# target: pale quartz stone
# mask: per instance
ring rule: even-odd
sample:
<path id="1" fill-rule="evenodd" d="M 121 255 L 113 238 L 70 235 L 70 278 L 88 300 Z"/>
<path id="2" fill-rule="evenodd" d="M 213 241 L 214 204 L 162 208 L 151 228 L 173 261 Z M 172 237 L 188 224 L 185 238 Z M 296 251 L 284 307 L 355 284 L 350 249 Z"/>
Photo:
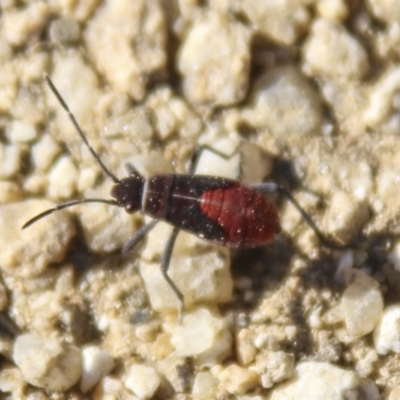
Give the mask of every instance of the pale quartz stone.
<path id="1" fill-rule="evenodd" d="M 165 49 L 167 38 L 165 15 L 162 11 L 162 2 L 157 0 L 121 0 L 117 2 L 108 0 L 102 5 L 85 29 L 85 37 L 89 53 L 97 68 L 116 89 L 127 94 L 138 101 L 144 97 L 147 81 L 147 77 L 166 68 L 167 56 Z"/>
<path id="2" fill-rule="evenodd" d="M 371 332 L 379 321 L 383 308 L 383 298 L 377 281 L 366 274 L 362 271 L 358 270 L 353 270 L 353 282 L 347 287 L 342 296 L 341 303 L 341 307 L 348 333 L 354 337 L 361 337 Z"/>
<path id="3" fill-rule="evenodd" d="M 54 164 L 49 173 L 49 195 L 52 199 L 57 200 L 66 200 L 71 198 L 76 191 L 77 182 L 79 174 L 78 170 L 70 156 L 64 155 L 59 158 Z"/>
<path id="4" fill-rule="evenodd" d="M 35 276 L 43 272 L 49 264 L 63 260 L 68 245 L 71 239 L 75 235 L 75 230 L 68 212 L 62 211 L 45 218 L 25 229 L 21 230 L 22 225 L 31 218 L 53 206 L 53 204 L 47 201 L 31 200 L 17 203 L 2 205 L 0 208 L 0 243 L 2 250 L 0 253 L 0 263 L 2 268 L 8 271 L 8 273 L 26 277 Z"/>
<path id="5" fill-rule="evenodd" d="M 125 386 L 141 399 L 148 399 L 152 397 L 160 384 L 161 380 L 157 372 L 152 367 L 139 364 L 133 364 L 129 369 L 129 371 L 125 380 Z"/>
<path id="6" fill-rule="evenodd" d="M 261 76 L 255 83 L 250 104 L 243 112 L 243 117 L 251 126 L 261 129 L 266 129 L 275 136 L 281 136 L 287 140 L 298 137 L 314 135 L 320 131 L 322 120 L 322 112 L 320 100 L 314 89 L 303 75 L 295 68 L 291 66 L 272 69 Z"/>
<path id="7" fill-rule="evenodd" d="M 245 26 L 222 14 L 216 12 L 212 12 L 195 20 L 193 24 L 189 29 L 181 46 L 178 67 L 183 79 L 183 89 L 190 102 L 215 105 L 230 105 L 242 100 L 246 94 L 248 85 L 248 73 L 250 66 L 250 54 L 249 50 L 250 32 Z"/>
<path id="8" fill-rule="evenodd" d="M 333 194 L 330 200 L 330 206 L 324 216 L 324 231 L 346 243 L 351 242 L 359 232 L 362 227 L 367 221 L 370 215 L 368 204 L 365 200 L 358 201 L 345 192 L 344 191 L 336 190 Z"/>
<path id="9" fill-rule="evenodd" d="M 243 394 L 259 385 L 259 375 L 255 372 L 249 369 L 241 367 L 235 364 L 231 364 L 224 369 L 218 376 L 221 386 L 229 393 L 238 395 Z"/>
<path id="10" fill-rule="evenodd" d="M 6 135 L 9 140 L 13 143 L 24 143 L 33 141 L 37 136 L 37 131 L 35 127 L 31 124 L 21 121 L 15 120 L 11 125 L 6 131 Z"/>
<path id="11" fill-rule="evenodd" d="M 20 187 L 16 182 L 8 181 L 0 181 L 0 204 L 9 203 L 15 202 L 21 200 L 22 196 L 22 191 Z"/>
<path id="12" fill-rule="evenodd" d="M 55 158 L 60 154 L 61 150 L 61 146 L 48 134 L 43 134 L 40 138 L 32 147 L 31 151 L 33 162 L 36 168 L 43 170 L 47 170 L 52 164 Z"/>
<path id="13" fill-rule="evenodd" d="M 218 380 L 211 372 L 207 371 L 200 371 L 195 377 L 192 388 L 192 396 L 196 399 L 210 399 L 214 397 L 218 387 Z"/>
<path id="14" fill-rule="evenodd" d="M 400 353 L 400 305 L 396 304 L 389 307 L 384 310 L 379 322 L 375 328 L 374 333 L 374 340 L 375 348 L 379 354 L 387 354 L 390 350 L 396 353 Z"/>
<path id="15" fill-rule="evenodd" d="M 199 364 L 207 364 L 211 365 L 224 359 L 232 342 L 232 338 L 228 328 L 227 322 L 222 318 L 212 314 L 208 309 L 200 308 L 193 312 L 185 314 L 181 325 L 177 325 L 172 332 L 171 343 L 175 348 L 177 356 L 187 357 L 189 356 L 194 357 Z M 196 336 L 196 340 L 192 339 Z"/>
<path id="16" fill-rule="evenodd" d="M 32 334 L 24 334 L 17 338 L 14 345 L 13 357 L 14 361 L 20 369 L 25 379 L 31 384 L 45 389 L 51 391 L 61 391 L 66 390 L 75 384 L 80 379 L 82 367 L 81 355 L 80 351 L 77 347 L 63 344 L 54 338 L 44 337 Z"/>
<path id="17" fill-rule="evenodd" d="M 328 363 L 316 362 L 303 362 L 298 364 L 295 369 L 295 373 L 292 379 L 280 385 L 275 387 L 269 400 L 318 400 L 322 399 L 327 400 L 346 400 L 350 398 L 358 398 L 359 394 L 363 393 L 368 400 L 379 400 L 380 398 L 378 389 L 372 382 L 362 379 L 354 372 L 342 369 Z"/>
<path id="18" fill-rule="evenodd" d="M 387 258 L 393 265 L 396 270 L 400 272 L 400 243 L 399 241 L 394 244 L 392 251 L 388 254 Z"/>
<path id="19" fill-rule="evenodd" d="M 386 23 L 396 23 L 394 22 L 400 23 L 400 3 L 396 0 L 367 0 L 367 3 L 374 16 Z"/>
<path id="20" fill-rule="evenodd" d="M 362 78 L 368 70 L 369 66 L 367 54 L 365 50 L 362 46 L 342 25 L 335 22 L 324 19 L 318 19 L 313 23 L 311 33 L 304 48 L 305 70 L 310 72 L 313 75 L 318 74 L 349 78 Z"/>
<path id="21" fill-rule="evenodd" d="M 279 1 L 263 0 L 245 0 L 240 2 L 242 11 L 256 27 L 257 31 L 276 42 L 285 45 L 293 45 L 307 29 L 310 21 L 310 16 L 306 6 L 297 0 L 283 0 Z"/>
<path id="22" fill-rule="evenodd" d="M 337 22 L 343 21 L 346 19 L 349 13 L 349 9 L 346 1 L 342 0 L 322 0 L 317 3 L 317 9 L 321 16 L 330 20 L 339 21 Z"/>
<path id="23" fill-rule="evenodd" d="M 85 393 L 98 383 L 100 380 L 112 370 L 115 364 L 111 356 L 107 351 L 95 346 L 88 346 L 82 349 L 82 375 L 80 384 L 80 388 L 83 393 Z"/>

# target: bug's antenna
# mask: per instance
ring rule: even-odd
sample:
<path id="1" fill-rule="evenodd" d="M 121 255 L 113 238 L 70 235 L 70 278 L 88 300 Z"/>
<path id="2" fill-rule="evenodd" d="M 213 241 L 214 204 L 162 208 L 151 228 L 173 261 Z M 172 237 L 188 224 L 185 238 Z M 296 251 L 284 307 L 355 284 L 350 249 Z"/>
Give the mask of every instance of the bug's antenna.
<path id="1" fill-rule="evenodd" d="M 104 164 L 100 158 L 89 143 L 86 137 L 73 114 L 70 110 L 68 106 L 63 98 L 56 88 L 54 84 L 48 75 L 44 72 L 43 77 L 51 90 L 56 97 L 58 101 L 67 113 L 71 121 L 79 135 L 95 159 L 102 169 L 104 173 L 112 179 L 114 183 L 118 183 L 121 181 L 113 174 L 109 170 Z"/>
<path id="2" fill-rule="evenodd" d="M 117 201 L 104 199 L 99 199 L 88 198 L 84 199 L 77 199 L 62 203 L 37 215 L 26 222 L 21 228 L 24 229 L 30 226 L 39 220 L 57 211 L 73 206 L 84 203 L 102 203 L 114 206 L 122 207 Z"/>

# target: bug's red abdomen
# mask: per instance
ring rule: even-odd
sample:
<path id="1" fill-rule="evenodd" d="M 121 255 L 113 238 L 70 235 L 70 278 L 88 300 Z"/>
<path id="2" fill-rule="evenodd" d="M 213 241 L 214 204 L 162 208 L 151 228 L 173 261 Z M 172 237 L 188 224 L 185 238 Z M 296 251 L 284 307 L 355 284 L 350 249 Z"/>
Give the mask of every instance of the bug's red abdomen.
<path id="1" fill-rule="evenodd" d="M 209 190 L 204 192 L 201 197 L 200 207 L 202 212 L 212 220 L 218 223 L 225 232 L 224 245 L 228 247 L 253 247 L 268 243 L 280 229 L 278 213 L 274 205 L 269 202 L 263 195 L 249 187 L 239 184 L 233 187 Z"/>

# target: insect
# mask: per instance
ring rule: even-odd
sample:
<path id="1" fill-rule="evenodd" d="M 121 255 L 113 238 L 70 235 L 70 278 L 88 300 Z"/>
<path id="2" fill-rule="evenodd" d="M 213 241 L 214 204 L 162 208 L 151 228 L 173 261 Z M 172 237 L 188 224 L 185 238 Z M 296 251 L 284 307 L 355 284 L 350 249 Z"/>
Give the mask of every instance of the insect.
<path id="1" fill-rule="evenodd" d="M 102 199 L 92 198 L 76 199 L 62 203 L 37 215 L 25 223 L 22 228 L 26 228 L 52 213 L 79 204 L 96 202 L 124 208 L 127 213 L 134 213 L 140 210 L 155 219 L 140 228 L 123 247 L 122 252 L 126 255 L 160 220 L 173 224 L 173 230 L 167 242 L 161 261 L 161 273 L 180 301 L 180 315 L 183 311 L 184 299 L 182 293 L 168 275 L 170 261 L 176 239 L 180 230 L 187 231 L 203 239 L 221 245 L 233 248 L 256 247 L 270 242 L 280 230 L 278 212 L 274 205 L 266 199 L 265 195 L 271 193 L 280 193 L 293 204 L 304 220 L 316 234 L 323 245 L 336 249 L 345 249 L 349 247 L 331 242 L 320 230 L 310 217 L 286 188 L 273 182 L 264 183 L 248 186 L 234 180 L 214 176 L 194 175 L 199 153 L 206 148 L 219 154 L 220 153 L 204 145 L 193 160 L 188 174 L 164 174 L 145 179 L 133 166 L 129 165 L 129 176 L 119 180 L 105 165 L 89 143 L 86 137 L 68 106 L 46 73 L 44 79 L 68 115 L 77 132 L 103 171 L 114 183 L 111 193 L 112 199 Z M 230 157 L 221 154 L 225 159 Z"/>

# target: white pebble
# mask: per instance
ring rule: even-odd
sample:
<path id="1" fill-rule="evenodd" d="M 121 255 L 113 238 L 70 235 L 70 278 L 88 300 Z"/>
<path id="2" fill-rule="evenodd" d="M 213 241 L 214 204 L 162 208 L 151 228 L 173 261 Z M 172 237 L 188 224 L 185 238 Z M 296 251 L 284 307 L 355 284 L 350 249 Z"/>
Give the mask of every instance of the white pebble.
<path id="1" fill-rule="evenodd" d="M 384 74 L 375 84 L 375 85 L 370 92 L 368 105 L 365 110 L 363 116 L 365 123 L 369 126 L 375 127 L 379 125 L 387 119 L 392 109 L 393 100 L 395 99 L 400 88 L 400 68 L 395 68 Z"/>
<path id="2" fill-rule="evenodd" d="M 346 243 L 351 242 L 358 233 L 361 228 L 367 221 L 370 215 L 368 204 L 367 200 L 356 200 L 345 192 L 337 189 L 333 194 L 330 202 L 330 206 L 324 216 L 324 228 L 326 232 Z"/>
<path id="3" fill-rule="evenodd" d="M 257 356 L 255 369 L 261 377 L 261 385 L 265 388 L 270 388 L 275 384 L 289 378 L 293 375 L 294 367 L 294 358 L 293 354 L 282 352 L 284 351 L 263 351 Z"/>
<path id="4" fill-rule="evenodd" d="M 394 246 L 392 251 L 388 254 L 387 258 L 393 265 L 396 270 L 400 272 L 400 242 L 397 242 Z"/>
<path id="5" fill-rule="evenodd" d="M 178 236 L 174 249 L 168 273 L 172 280 L 181 291 L 185 299 L 185 305 L 188 309 L 193 305 L 200 302 L 219 303 L 227 302 L 231 299 L 233 286 L 230 270 L 230 259 L 228 250 L 225 248 L 212 246 L 205 243 L 191 234 L 181 232 Z M 145 247 L 141 250 L 141 258 L 139 266 L 140 273 L 144 281 L 153 309 L 159 311 L 177 310 L 179 304 L 178 299 L 164 278 L 160 270 L 160 263 L 161 255 L 164 250 L 166 241 L 170 233 L 171 227 L 165 224 L 159 223 L 147 236 Z"/>
<path id="6" fill-rule="evenodd" d="M 371 332 L 379 320 L 383 309 L 383 298 L 377 281 L 366 274 L 362 271 L 358 270 L 353 270 L 354 275 L 352 283 L 347 287 L 342 296 L 341 303 L 341 307 L 348 333 L 354 337 L 361 337 Z"/>
<path id="7" fill-rule="evenodd" d="M 112 358 L 107 351 L 95 346 L 86 346 L 82 351 L 82 376 L 80 386 L 81 391 L 85 393 L 98 383 L 100 380 L 112 370 L 115 364 Z"/>
<path id="8" fill-rule="evenodd" d="M 221 386 L 229 393 L 238 395 L 243 394 L 259 385 L 259 375 L 252 370 L 247 368 L 243 368 L 235 364 L 231 364 L 222 371 L 218 376 Z"/>
<path id="9" fill-rule="evenodd" d="M 341 24 L 321 18 L 316 20 L 313 24 L 308 40 L 304 48 L 304 53 L 305 69 L 312 74 L 317 74 L 327 75 L 335 77 L 356 78 L 362 78 L 368 70 L 369 66 L 367 54 L 365 50 L 355 37 L 352 36 Z"/>
<path id="10" fill-rule="evenodd" d="M 101 380 L 94 391 L 92 399 L 95 400 L 111 400 L 115 399 L 138 400 L 138 397 L 134 396 L 123 384 L 120 380 L 121 379 L 111 378 L 107 376 Z"/>
<path id="11" fill-rule="evenodd" d="M 31 37 L 36 34 L 37 36 L 39 31 L 45 24 L 49 15 L 49 5 L 44 2 L 33 2 L 19 11 L 9 12 L 5 13 L 2 22 L 2 35 L 9 42 L 15 46 L 19 46 L 26 43 L 27 38 Z"/>
<path id="12" fill-rule="evenodd" d="M 130 367 L 127 377 L 125 381 L 125 386 L 141 399 L 148 399 L 152 397 L 160 384 L 161 380 L 157 372 L 151 367 L 139 364 L 135 364 Z"/>
<path id="13" fill-rule="evenodd" d="M 387 354 L 390 350 L 396 353 L 400 353 L 400 305 L 395 304 L 389 307 L 384 310 L 381 318 L 374 330 L 374 342 L 376 351 L 380 354 Z"/>
<path id="14" fill-rule="evenodd" d="M 395 22 L 400 23 L 400 3 L 396 0 L 367 0 L 367 2 L 373 15 L 377 18 L 387 23 Z"/>
<path id="15" fill-rule="evenodd" d="M 20 370 L 15 367 L 8 368 L 4 366 L 0 372 L 0 392 L 4 393 L 11 392 L 13 396 L 12 398 L 22 398 L 23 390 L 26 384 L 24 380 Z"/>
<path id="16" fill-rule="evenodd" d="M 50 263 L 61 261 L 64 257 L 68 244 L 75 232 L 70 216 L 67 211 L 60 211 L 39 221 L 31 226 L 23 230 L 20 227 L 32 217 L 55 205 L 47 201 L 30 200 L 22 202 L 3 205 L 0 208 L 0 245 L 2 249 L 0 253 L 0 264 L 10 274 L 14 274 L 19 276 L 30 277 L 36 276 L 42 273 Z"/>
<path id="17" fill-rule="evenodd" d="M 48 169 L 51 165 L 56 157 L 60 154 L 61 150 L 61 146 L 48 134 L 44 134 L 32 147 L 31 151 L 32 155 L 33 163 L 35 167 L 43 171 Z"/>
<path id="18" fill-rule="evenodd" d="M 276 42 L 288 46 L 293 45 L 307 29 L 310 18 L 309 12 L 303 3 L 295 0 L 283 0 L 279 1 L 263 0 L 245 0 L 238 3 L 242 5 L 242 10 L 249 19 L 255 26 L 258 32 Z"/>
<path id="19" fill-rule="evenodd" d="M 49 194 L 52 199 L 59 200 L 70 199 L 76 191 L 77 182 L 78 178 L 78 171 L 72 160 L 70 156 L 65 155 L 59 158 L 52 168 L 49 173 Z"/>
<path id="20" fill-rule="evenodd" d="M 22 121 L 15 120 L 10 127 L 6 131 L 6 135 L 9 140 L 13 143 L 28 143 L 34 140 L 37 136 L 37 132 L 35 126 Z"/>
<path id="21" fill-rule="evenodd" d="M 80 350 L 74 346 L 62 344 L 57 339 L 30 334 L 23 334 L 16 339 L 13 352 L 13 359 L 20 369 L 25 379 L 31 384 L 45 389 L 51 391 L 60 391 L 67 390 L 79 380 L 82 370 Z"/>
<path id="22" fill-rule="evenodd" d="M 245 328 L 239 331 L 236 336 L 236 351 L 238 359 L 241 365 L 246 365 L 253 361 L 256 354 L 256 349 L 254 343 L 254 335 L 249 329 Z"/>
<path id="23" fill-rule="evenodd" d="M 346 1 L 342 0 L 322 0 L 317 3 L 317 9 L 320 14 L 325 18 L 339 22 L 343 21 L 347 18 L 349 11 Z"/>
<path id="24" fill-rule="evenodd" d="M 128 94 L 136 100 L 143 98 L 146 88 L 148 77 L 162 70 L 166 67 L 167 58 L 165 46 L 167 36 L 165 18 L 160 2 L 152 2 L 124 0 L 116 2 L 112 1 L 103 3 L 98 9 L 85 28 L 84 34 L 90 57 L 99 71 L 117 90 Z"/>
<path id="25" fill-rule="evenodd" d="M 214 105 L 230 105 L 243 99 L 246 94 L 248 85 L 248 71 L 250 67 L 250 31 L 242 24 L 234 21 L 219 13 L 211 13 L 196 20 L 189 29 L 182 44 L 178 67 L 183 77 L 183 87 L 185 94 L 190 101 L 196 103 L 208 103 Z"/>
<path id="26" fill-rule="evenodd" d="M 21 200 L 22 196 L 22 192 L 21 188 L 16 182 L 8 181 L 0 181 L 0 204 L 9 203 L 15 202 Z"/>
<path id="27" fill-rule="evenodd" d="M 357 392 L 367 392 L 366 399 L 371 400 L 378 400 L 380 399 L 378 390 L 375 385 L 360 378 L 356 373 L 336 367 L 328 363 L 310 362 L 303 362 L 296 365 L 294 377 L 289 381 L 275 387 L 270 399 L 271 400 L 346 400 L 350 398 L 358 398 Z"/>
<path id="28" fill-rule="evenodd" d="M 225 320 L 210 313 L 208 309 L 201 308 L 193 312 L 186 314 L 183 319 L 183 323 L 175 327 L 172 333 L 171 340 L 171 344 L 175 347 L 177 356 L 188 357 L 196 357 L 196 362 L 200 364 L 207 364 L 212 365 L 223 360 L 230 350 L 232 339 L 229 329 Z"/>
<path id="29" fill-rule="evenodd" d="M 13 177 L 16 173 L 20 171 L 22 165 L 21 162 L 21 150 L 20 146 L 15 144 L 9 145 L 0 144 L 0 179 L 7 179 Z"/>
<path id="30" fill-rule="evenodd" d="M 250 106 L 244 111 L 243 116 L 249 122 L 250 126 L 268 130 L 268 135 L 282 136 L 288 140 L 294 138 L 319 133 L 322 125 L 322 111 L 319 97 L 313 88 L 302 74 L 293 66 L 275 68 L 265 73 L 256 81 L 252 96 L 252 101 Z"/>
<path id="31" fill-rule="evenodd" d="M 207 371 L 200 371 L 196 376 L 193 383 L 192 390 L 192 396 L 196 399 L 210 399 L 214 397 L 218 387 L 218 380 L 211 372 Z"/>

